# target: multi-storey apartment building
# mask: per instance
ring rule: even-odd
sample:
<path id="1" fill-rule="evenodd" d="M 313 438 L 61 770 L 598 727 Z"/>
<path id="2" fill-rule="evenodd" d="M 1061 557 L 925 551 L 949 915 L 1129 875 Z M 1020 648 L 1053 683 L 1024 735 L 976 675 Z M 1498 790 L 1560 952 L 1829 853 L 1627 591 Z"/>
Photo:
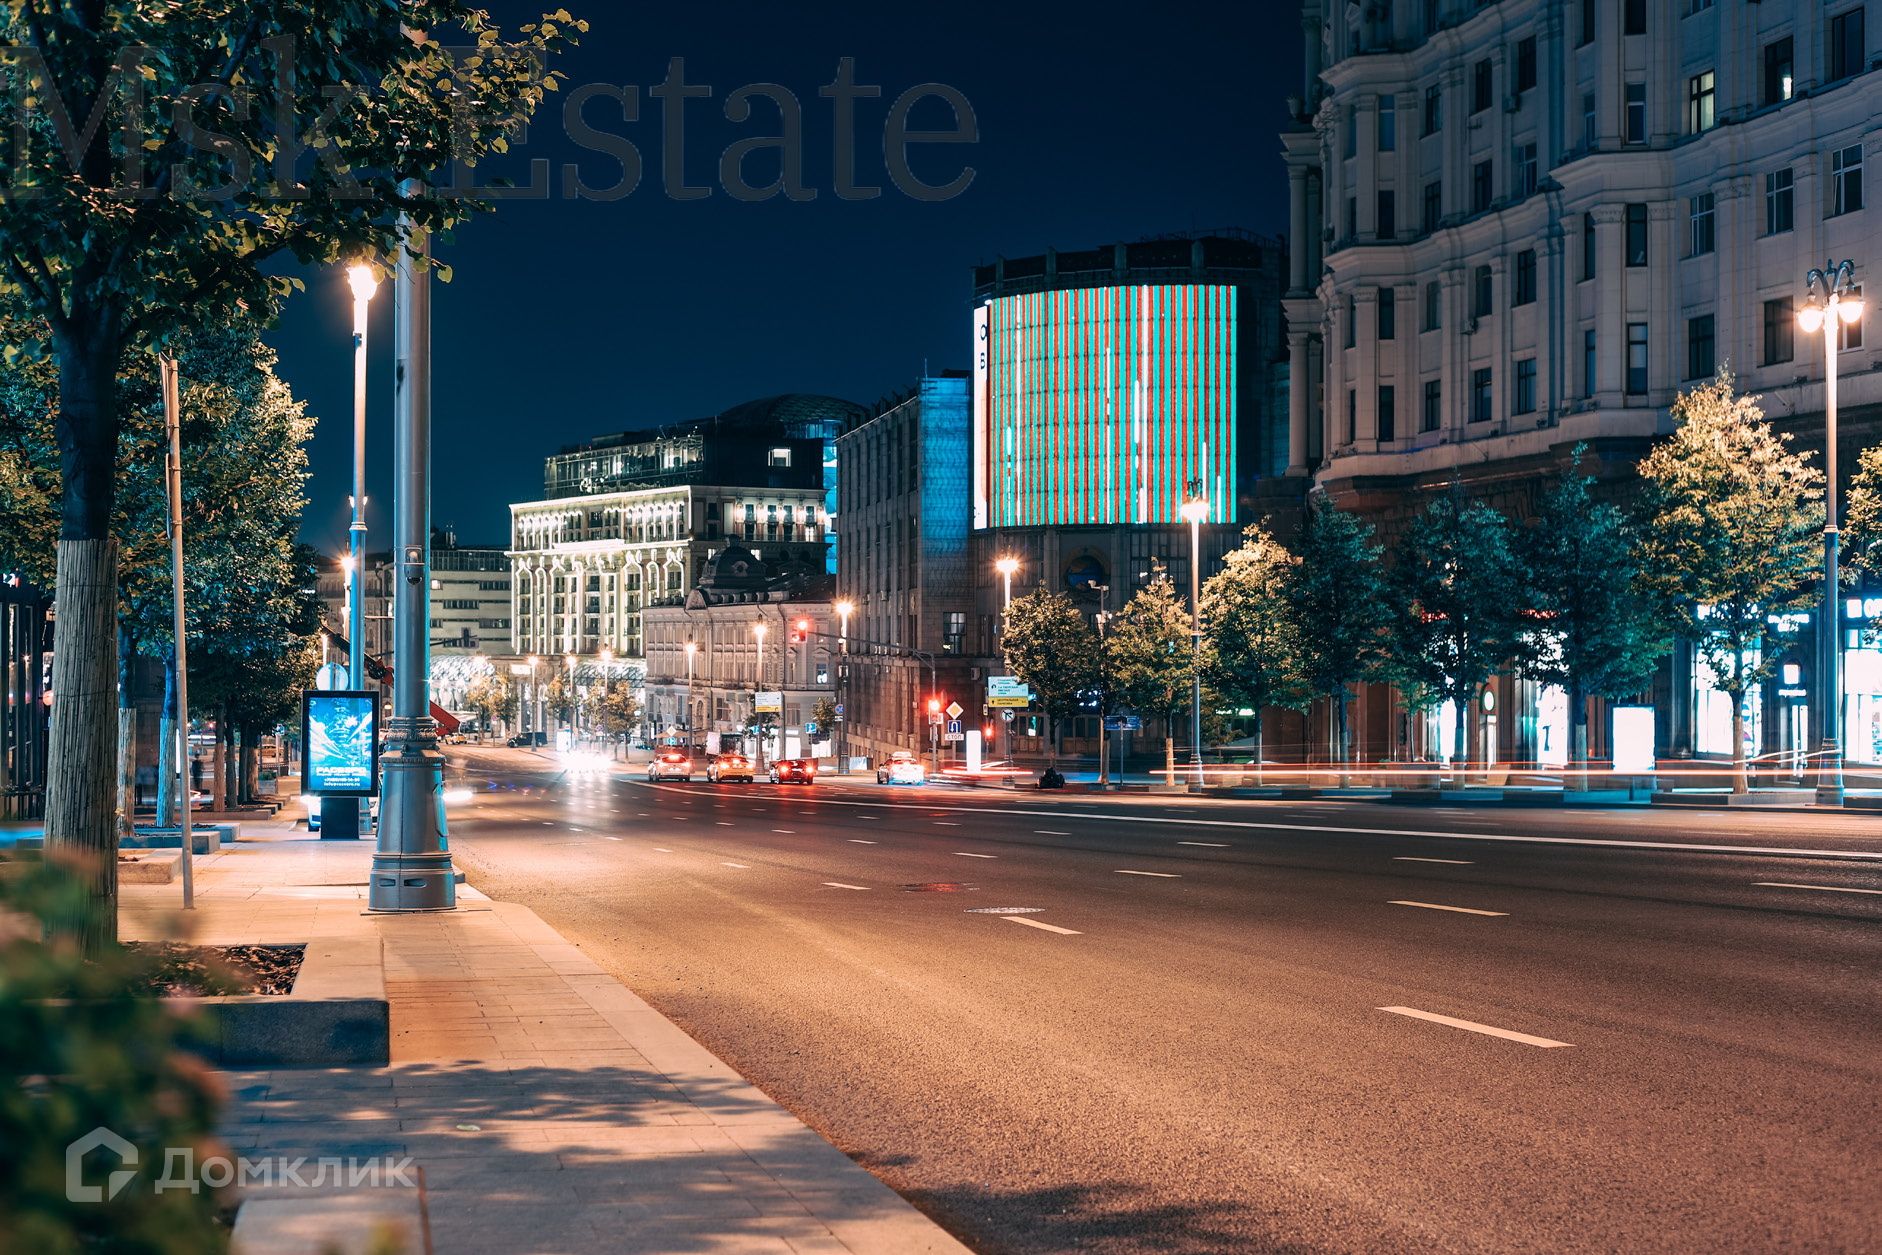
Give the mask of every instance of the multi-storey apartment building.
<path id="1" fill-rule="evenodd" d="M 1851 257 L 1859 279 L 1882 260 L 1882 226 L 1864 170 L 1882 159 L 1882 35 L 1865 0 L 1521 0 L 1359 4 L 1303 3 L 1307 79 L 1282 140 L 1291 193 L 1291 267 L 1286 302 L 1291 368 L 1290 465 L 1392 534 L 1433 490 L 1458 483 L 1523 518 L 1536 485 L 1580 443 L 1619 492 L 1649 440 L 1669 429 L 1668 406 L 1681 387 L 1728 367 L 1801 447 L 1821 447 L 1825 373 L 1821 342 L 1795 329 L 1807 269 Z M 1657 694 L 1665 750 L 1726 754 L 1733 734 L 1722 701 L 1680 652 Z M 1860 322 L 1841 333 L 1843 472 L 1882 429 L 1882 377 L 1875 339 Z M 1501 758 L 1546 754 L 1560 700 L 1506 681 L 1472 721 Z M 1361 715 L 1372 756 L 1420 752 L 1421 727 L 1390 699 L 1374 692 Z M 1792 748 L 1804 725 L 1795 682 L 1787 699 L 1771 693 L 1754 730 L 1758 751 Z M 1882 759 L 1882 721 L 1867 741 L 1852 726 L 1852 753 Z M 1851 683 L 1873 687 L 1882 667 L 1850 666 Z M 1851 718 L 1877 704 L 1882 697 L 1851 691 Z"/>

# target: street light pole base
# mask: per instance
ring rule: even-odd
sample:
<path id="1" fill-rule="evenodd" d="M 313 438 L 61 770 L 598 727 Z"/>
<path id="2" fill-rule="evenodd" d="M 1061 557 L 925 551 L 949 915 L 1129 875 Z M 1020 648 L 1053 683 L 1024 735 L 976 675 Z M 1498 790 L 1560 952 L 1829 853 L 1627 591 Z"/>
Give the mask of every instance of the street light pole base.
<path id="1" fill-rule="evenodd" d="M 443 762 L 430 716 L 413 719 L 396 717 L 388 721 L 387 754 L 383 761 L 384 787 L 378 844 L 369 880 L 369 911 L 385 913 L 413 913 L 452 910 L 455 906 L 455 875 L 449 850 L 442 789 Z"/>

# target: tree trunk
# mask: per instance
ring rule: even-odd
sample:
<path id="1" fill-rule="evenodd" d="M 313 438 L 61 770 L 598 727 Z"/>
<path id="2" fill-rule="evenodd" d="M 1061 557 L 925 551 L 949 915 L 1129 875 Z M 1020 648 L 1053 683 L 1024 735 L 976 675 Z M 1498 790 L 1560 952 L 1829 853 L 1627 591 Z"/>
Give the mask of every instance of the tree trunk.
<path id="1" fill-rule="evenodd" d="M 1455 715 L 1453 750 L 1453 776 L 1458 788 L 1468 784 L 1468 747 L 1469 699 L 1467 694 L 1458 694 L 1453 696 Z"/>
<path id="2" fill-rule="evenodd" d="M 178 822 L 176 776 L 179 769 L 177 755 L 177 703 L 175 653 L 173 648 L 166 651 L 164 662 L 164 691 L 160 722 L 160 742 L 157 755 L 157 796 L 156 825 L 169 828 Z"/>
<path id="3" fill-rule="evenodd" d="M 1743 794 L 1748 792 L 1747 767 L 1744 746 L 1743 717 L 1744 694 L 1741 688 L 1730 693 L 1732 725 L 1732 793 Z"/>
<path id="4" fill-rule="evenodd" d="M 1349 765 L 1350 761 L 1350 742 L 1348 718 L 1348 691 L 1343 684 L 1336 696 L 1336 721 L 1337 755 L 1339 766 L 1339 785 L 1346 788 L 1350 781 Z"/>
<path id="5" fill-rule="evenodd" d="M 1586 792 L 1589 787 L 1588 708 L 1588 697 L 1576 687 L 1571 686 L 1568 699 L 1571 724 L 1571 743 L 1569 748 L 1570 770 L 1566 786 L 1574 791 Z"/>
<path id="6" fill-rule="evenodd" d="M 1174 746 L 1174 738 L 1171 726 L 1172 720 L 1166 713 L 1165 724 L 1166 735 L 1164 740 L 1165 748 L 1165 761 L 1166 783 L 1169 787 L 1174 787 L 1176 783 L 1176 764 Z"/>
<path id="7" fill-rule="evenodd" d="M 223 711 L 217 709 L 214 720 L 215 730 L 211 735 L 204 781 L 204 790 L 208 799 L 205 809 L 213 813 L 221 813 L 227 809 L 224 788 L 225 775 L 223 745 L 223 728 L 226 722 Z"/>
<path id="8" fill-rule="evenodd" d="M 236 732 L 229 710 L 225 706 L 218 721 L 219 739 L 219 765 L 222 775 L 220 790 L 223 811 L 232 811 L 238 804 L 239 765 L 236 750 Z"/>
<path id="9" fill-rule="evenodd" d="M 1255 705 L 1253 730 L 1255 773 L 1257 786 L 1265 782 L 1264 767 L 1263 729 L 1262 709 L 1260 705 Z"/>
<path id="10" fill-rule="evenodd" d="M 136 710 L 133 692 L 134 651 L 130 634 L 120 625 L 118 636 L 118 661 L 117 764 L 118 782 L 117 840 L 121 844 L 131 836 L 135 821 L 137 752 L 136 737 Z"/>

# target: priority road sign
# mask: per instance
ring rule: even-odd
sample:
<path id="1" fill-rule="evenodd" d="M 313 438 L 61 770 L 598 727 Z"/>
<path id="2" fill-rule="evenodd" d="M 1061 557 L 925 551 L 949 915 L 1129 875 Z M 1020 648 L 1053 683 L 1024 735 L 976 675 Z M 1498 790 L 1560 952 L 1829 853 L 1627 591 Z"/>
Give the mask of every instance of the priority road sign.
<path id="1" fill-rule="evenodd" d="M 958 702 L 951 701 L 945 709 L 946 713 L 951 721 L 958 723 L 963 713 L 963 709 Z"/>

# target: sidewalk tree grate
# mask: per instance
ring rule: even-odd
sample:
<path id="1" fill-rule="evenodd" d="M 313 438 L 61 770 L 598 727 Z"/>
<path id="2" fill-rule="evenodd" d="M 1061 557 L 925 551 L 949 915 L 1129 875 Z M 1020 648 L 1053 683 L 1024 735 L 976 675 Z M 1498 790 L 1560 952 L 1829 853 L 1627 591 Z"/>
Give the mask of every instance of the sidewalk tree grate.
<path id="1" fill-rule="evenodd" d="M 1042 913 L 1046 908 L 1026 907 L 984 907 L 982 908 L 967 908 L 965 913 L 978 913 L 994 915 L 1021 915 Z"/>
<path id="2" fill-rule="evenodd" d="M 925 882 L 927 883 L 906 884 L 901 888 L 906 892 L 925 892 L 948 893 L 977 891 L 977 885 L 959 882 Z"/>

